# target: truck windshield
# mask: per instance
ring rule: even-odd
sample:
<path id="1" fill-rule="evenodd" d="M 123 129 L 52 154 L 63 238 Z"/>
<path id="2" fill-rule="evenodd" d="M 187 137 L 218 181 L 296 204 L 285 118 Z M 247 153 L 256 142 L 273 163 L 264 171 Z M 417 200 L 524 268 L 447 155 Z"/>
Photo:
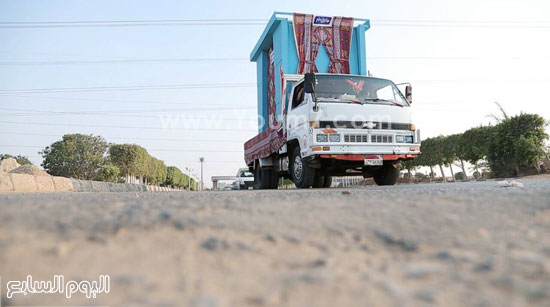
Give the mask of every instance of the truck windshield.
<path id="1" fill-rule="evenodd" d="M 315 91 L 316 96 L 319 101 L 335 101 L 369 103 L 373 103 L 392 104 L 404 106 L 408 106 L 409 104 L 392 81 L 381 79 L 368 77 L 339 75 L 316 75 L 317 81 Z"/>

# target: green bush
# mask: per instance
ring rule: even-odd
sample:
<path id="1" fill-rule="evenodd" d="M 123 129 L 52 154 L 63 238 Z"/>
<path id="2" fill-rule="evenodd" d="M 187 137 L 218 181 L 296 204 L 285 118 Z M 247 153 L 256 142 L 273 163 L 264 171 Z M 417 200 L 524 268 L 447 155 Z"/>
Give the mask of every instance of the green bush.
<path id="1" fill-rule="evenodd" d="M 97 173 L 96 180 L 108 182 L 119 182 L 120 178 L 120 171 L 118 167 L 114 165 L 110 164 L 106 164 L 106 165 L 101 166 Z"/>
<path id="2" fill-rule="evenodd" d="M 455 173 L 455 180 L 465 180 L 465 177 L 463 172 L 459 172 Z"/>
<path id="3" fill-rule="evenodd" d="M 487 158 L 490 167 L 495 176 L 500 177 L 507 177 L 519 175 L 519 167 L 524 166 L 529 166 L 541 159 L 544 155 L 544 141 L 549 137 L 545 132 L 546 122 L 543 118 L 535 114 L 522 114 L 505 119 L 495 127 L 489 146 L 489 150 Z"/>
<path id="4" fill-rule="evenodd" d="M 107 143 L 102 137 L 98 136 L 78 134 L 67 134 L 62 137 L 62 140 L 55 142 L 40 152 L 44 159 L 41 166 L 50 174 L 56 176 L 72 177 L 73 178 L 90 180 L 95 178 L 98 169 L 102 166 L 105 161 L 105 154 L 108 147 Z"/>
<path id="5" fill-rule="evenodd" d="M 453 161 L 467 161 L 473 164 L 475 168 L 474 178 L 479 178 L 479 161 L 486 160 L 491 171 L 496 177 L 507 177 L 519 174 L 520 167 L 530 167 L 545 156 L 544 143 L 548 136 L 545 132 L 546 122 L 543 118 L 535 114 L 521 114 L 513 117 L 506 117 L 498 124 L 494 126 L 482 126 L 469 129 L 462 134 L 429 138 L 423 141 L 421 148 L 422 154 L 414 160 L 405 162 L 404 167 L 410 171 L 419 166 L 428 166 L 432 168 L 437 165 L 452 166 Z"/>

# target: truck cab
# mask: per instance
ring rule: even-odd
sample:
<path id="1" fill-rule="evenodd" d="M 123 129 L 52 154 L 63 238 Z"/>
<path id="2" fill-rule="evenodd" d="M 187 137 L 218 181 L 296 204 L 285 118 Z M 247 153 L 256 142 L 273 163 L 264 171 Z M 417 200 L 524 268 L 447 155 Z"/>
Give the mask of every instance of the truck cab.
<path id="1" fill-rule="evenodd" d="M 288 174 L 298 187 L 323 187 L 329 185 L 331 176 L 339 176 L 362 175 L 366 178 L 373 177 L 377 184 L 383 185 L 394 184 L 399 173 L 400 162 L 416 157 L 420 152 L 420 134 L 411 119 L 411 89 L 408 87 L 409 101 L 392 81 L 385 79 L 353 75 L 319 74 L 306 74 L 306 77 L 294 85 L 288 103 L 289 108 L 284 120 L 287 138 L 286 153 L 288 160 Z"/>

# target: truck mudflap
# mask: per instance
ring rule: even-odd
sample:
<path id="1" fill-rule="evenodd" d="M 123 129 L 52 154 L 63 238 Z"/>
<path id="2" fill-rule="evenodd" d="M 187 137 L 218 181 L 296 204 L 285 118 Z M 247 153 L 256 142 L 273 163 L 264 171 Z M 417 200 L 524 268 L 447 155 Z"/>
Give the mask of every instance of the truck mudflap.
<path id="1" fill-rule="evenodd" d="M 387 160 L 389 161 L 402 159 L 404 160 L 416 158 L 417 154 L 389 154 L 375 155 L 353 154 L 323 154 L 319 156 L 322 158 L 326 158 L 339 160 L 354 161 L 364 161 L 364 159 L 375 159 L 381 156 L 383 160 Z"/>
<path id="2" fill-rule="evenodd" d="M 274 128 L 268 128 L 259 134 L 248 141 L 244 144 L 245 160 L 246 164 L 249 165 L 254 161 L 260 158 L 265 158 L 276 152 L 285 144 L 286 136 L 282 128 L 278 129 Z"/>

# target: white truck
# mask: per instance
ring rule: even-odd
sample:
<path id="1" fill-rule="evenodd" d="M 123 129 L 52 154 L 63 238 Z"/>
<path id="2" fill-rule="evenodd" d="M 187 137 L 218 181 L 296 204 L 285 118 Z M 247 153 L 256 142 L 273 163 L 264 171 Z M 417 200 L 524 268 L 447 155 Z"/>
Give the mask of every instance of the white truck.
<path id="1" fill-rule="evenodd" d="M 275 13 L 250 58 L 258 63 L 258 106 L 260 118 L 265 118 L 264 125 L 260 124 L 259 134 L 244 144 L 246 162 L 250 171 L 254 173 L 255 187 L 261 189 L 277 189 L 280 177 L 290 178 L 298 188 L 313 188 L 330 187 L 332 176 L 355 176 L 372 177 L 378 185 L 392 185 L 396 183 L 402 161 L 413 159 L 420 154 L 420 134 L 411 118 L 412 86 L 406 85 L 404 94 L 400 91 L 395 83 L 389 80 L 367 76 L 363 56 L 364 42 L 359 35 L 363 35 L 367 21 L 353 28 L 354 19 L 348 17 L 348 36 L 353 38 L 347 61 L 341 59 L 337 62 L 349 65 L 349 69 L 335 69 L 335 49 L 330 50 L 331 43 L 324 43 L 330 54 L 327 72 L 318 72 L 324 65 L 319 55 L 309 69 L 301 64 L 302 58 L 308 58 L 303 53 L 302 44 L 295 40 L 295 44 L 288 44 L 288 38 L 277 39 L 276 33 L 285 24 L 284 20 Z M 340 17 L 322 17 L 300 14 L 293 14 L 294 22 L 294 36 L 300 38 L 324 31 L 335 37 L 334 33 L 347 34 L 335 25 L 347 20 Z M 309 31 L 304 31 L 303 23 L 307 15 L 313 24 L 317 19 L 324 24 L 317 27 L 311 24 Z M 293 56 L 293 51 L 298 55 L 298 61 L 284 59 Z M 273 71 L 279 71 L 281 76 L 273 77 Z M 333 23 L 329 31 L 326 25 Z"/>
<path id="2" fill-rule="evenodd" d="M 236 187 L 238 190 L 245 189 L 252 189 L 254 186 L 254 174 L 247 168 L 242 168 L 238 170 L 236 177 Z"/>

